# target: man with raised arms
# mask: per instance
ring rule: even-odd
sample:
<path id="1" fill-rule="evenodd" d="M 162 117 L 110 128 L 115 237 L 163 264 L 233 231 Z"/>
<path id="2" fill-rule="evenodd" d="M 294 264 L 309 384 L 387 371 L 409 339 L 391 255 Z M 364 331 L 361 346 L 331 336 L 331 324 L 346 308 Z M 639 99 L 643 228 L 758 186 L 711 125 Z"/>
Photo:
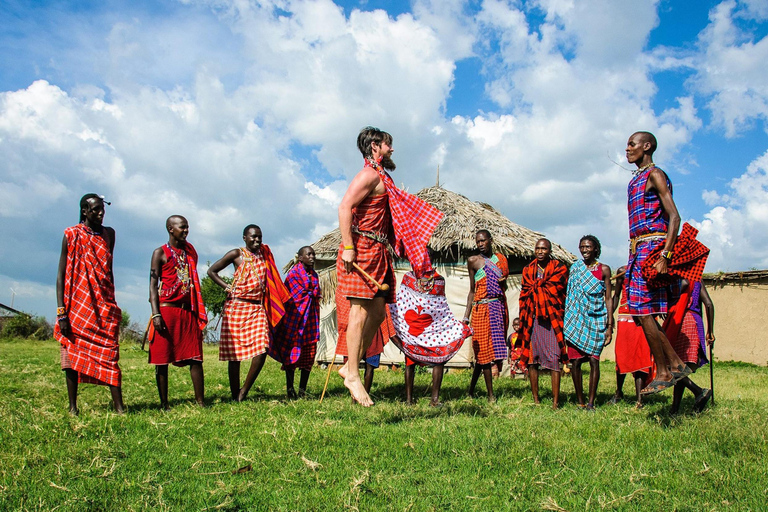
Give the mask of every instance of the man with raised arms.
<path id="1" fill-rule="evenodd" d="M 150 342 L 149 351 L 149 363 L 155 365 L 157 385 L 161 406 L 165 410 L 169 409 L 168 394 L 168 365 L 189 366 L 196 402 L 204 407 L 204 387 L 202 341 L 202 332 L 207 322 L 207 315 L 203 304 L 197 268 L 198 256 L 193 246 L 186 241 L 189 231 L 189 225 L 186 219 L 179 215 L 171 215 L 166 222 L 166 228 L 169 235 L 169 242 L 154 250 L 151 261 L 149 294 L 152 314 L 148 338 Z"/>
<path id="2" fill-rule="evenodd" d="M 109 386 L 115 410 L 122 415 L 124 409 L 121 386 L 121 371 L 118 365 L 119 355 L 118 337 L 121 312 L 115 301 L 115 289 L 112 267 L 115 233 L 113 229 L 102 225 L 105 210 L 103 198 L 95 194 L 87 194 L 80 200 L 80 223 L 64 231 L 56 283 L 57 301 L 57 322 L 54 328 L 54 336 L 61 345 L 61 366 L 65 373 L 69 400 L 69 413 L 78 415 L 77 396 L 79 382 Z"/>
<path id="3" fill-rule="evenodd" d="M 653 265 L 658 274 L 666 274 L 671 260 L 680 225 L 680 217 L 673 199 L 671 183 L 665 172 L 653 164 L 653 154 L 658 146 L 654 134 L 641 131 L 633 134 L 627 142 L 626 155 L 628 162 L 637 166 L 628 187 L 628 201 L 630 252 L 625 276 L 626 282 L 628 311 L 642 327 L 647 342 L 653 355 L 656 369 L 656 378 L 641 392 L 645 394 L 656 393 L 672 387 L 676 382 L 690 374 L 690 370 L 678 356 L 656 320 L 657 316 L 667 313 L 669 291 L 667 287 L 651 289 L 642 273 L 642 265 L 652 252 L 663 244 L 661 255 Z"/>

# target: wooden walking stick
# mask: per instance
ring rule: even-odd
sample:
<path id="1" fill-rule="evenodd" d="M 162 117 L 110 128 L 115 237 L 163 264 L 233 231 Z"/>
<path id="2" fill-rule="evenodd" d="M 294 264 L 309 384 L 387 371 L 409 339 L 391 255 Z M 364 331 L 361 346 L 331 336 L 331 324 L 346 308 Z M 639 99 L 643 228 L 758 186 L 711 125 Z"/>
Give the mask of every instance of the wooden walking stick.
<path id="1" fill-rule="evenodd" d="M 713 349 L 712 344 L 709 345 L 710 373 L 710 389 L 712 393 L 711 399 L 712 403 L 713 407 L 715 404 L 714 383 L 713 374 L 714 359 L 713 356 Z"/>
<path id="2" fill-rule="evenodd" d="M 387 292 L 390 288 L 387 283 L 379 283 L 370 275 L 359 266 L 356 262 L 352 262 L 352 266 L 373 284 L 381 291 Z"/>
<path id="3" fill-rule="evenodd" d="M 141 350 L 144 351 L 146 340 L 147 342 L 148 333 L 152 322 L 152 318 L 150 318 L 142 338 L 141 346 Z"/>
<path id="4" fill-rule="evenodd" d="M 319 403 L 322 403 L 324 396 L 326 392 L 329 381 L 330 375 L 335 362 L 335 358 L 336 354 L 334 353 L 333 359 L 329 365 L 327 374 L 324 387 L 320 398 Z"/>

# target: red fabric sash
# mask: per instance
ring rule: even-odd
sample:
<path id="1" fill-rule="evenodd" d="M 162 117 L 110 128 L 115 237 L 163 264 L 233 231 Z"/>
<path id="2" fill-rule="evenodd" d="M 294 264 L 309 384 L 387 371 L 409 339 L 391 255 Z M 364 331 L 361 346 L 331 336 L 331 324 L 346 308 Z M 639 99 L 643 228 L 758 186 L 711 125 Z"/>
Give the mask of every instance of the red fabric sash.
<path id="1" fill-rule="evenodd" d="M 653 266 L 657 261 L 663 249 L 664 244 L 660 244 L 655 250 L 651 252 L 642 264 L 641 273 L 646 280 L 648 288 L 655 289 L 670 285 L 676 278 L 683 278 L 692 283 L 700 281 L 703 273 L 710 249 L 696 239 L 698 230 L 685 222 L 674 247 L 672 260 L 668 264 L 668 274 L 660 275 Z"/>
<path id="2" fill-rule="evenodd" d="M 523 269 L 522 276 L 522 285 L 519 300 L 520 332 L 515 347 L 522 348 L 520 360 L 527 364 L 530 356 L 531 337 L 534 321 L 534 315 L 550 324 L 557 338 L 561 353 L 561 360 L 567 360 L 567 351 L 563 336 L 563 322 L 568 272 L 566 265 L 559 261 L 551 259 L 545 268 L 542 279 L 536 279 L 538 261 L 534 261 Z"/>
<path id="3" fill-rule="evenodd" d="M 290 292 L 281 279 L 272 252 L 266 244 L 262 244 L 261 248 L 267 268 L 266 275 L 267 286 L 266 295 L 264 302 L 268 318 L 273 329 L 277 326 L 285 314 L 285 304 L 291 297 Z"/>
<path id="4" fill-rule="evenodd" d="M 427 245 L 437 225 L 443 216 L 442 212 L 419 198 L 398 188 L 390 176 L 384 170 L 378 162 L 368 158 L 365 162 L 365 166 L 370 167 L 377 171 L 388 193 L 395 239 L 393 246 L 396 254 L 400 257 L 407 257 L 417 278 L 421 277 L 432 269 L 427 249 Z"/>

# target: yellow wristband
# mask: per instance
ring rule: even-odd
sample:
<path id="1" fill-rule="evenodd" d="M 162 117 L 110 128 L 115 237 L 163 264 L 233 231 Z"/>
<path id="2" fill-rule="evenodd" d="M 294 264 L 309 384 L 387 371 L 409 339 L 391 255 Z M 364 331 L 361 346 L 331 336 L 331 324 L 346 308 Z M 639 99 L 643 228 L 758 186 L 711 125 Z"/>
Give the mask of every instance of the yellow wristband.
<path id="1" fill-rule="evenodd" d="M 348 246 L 344 246 L 344 250 L 354 250 L 354 246 L 350 245 Z"/>

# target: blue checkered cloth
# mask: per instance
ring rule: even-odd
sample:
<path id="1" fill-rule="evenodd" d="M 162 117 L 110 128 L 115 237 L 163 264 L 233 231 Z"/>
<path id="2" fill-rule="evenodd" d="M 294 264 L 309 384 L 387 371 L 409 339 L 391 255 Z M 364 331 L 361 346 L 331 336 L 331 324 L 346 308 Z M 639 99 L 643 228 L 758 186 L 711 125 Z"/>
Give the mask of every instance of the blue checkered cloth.
<path id="1" fill-rule="evenodd" d="M 595 277 L 582 261 L 578 261 L 571 266 L 566 295 L 564 322 L 564 337 L 566 341 L 584 353 L 593 356 L 599 356 L 605 344 L 605 337 L 607 314 L 605 299 L 605 285 L 604 281 Z"/>

